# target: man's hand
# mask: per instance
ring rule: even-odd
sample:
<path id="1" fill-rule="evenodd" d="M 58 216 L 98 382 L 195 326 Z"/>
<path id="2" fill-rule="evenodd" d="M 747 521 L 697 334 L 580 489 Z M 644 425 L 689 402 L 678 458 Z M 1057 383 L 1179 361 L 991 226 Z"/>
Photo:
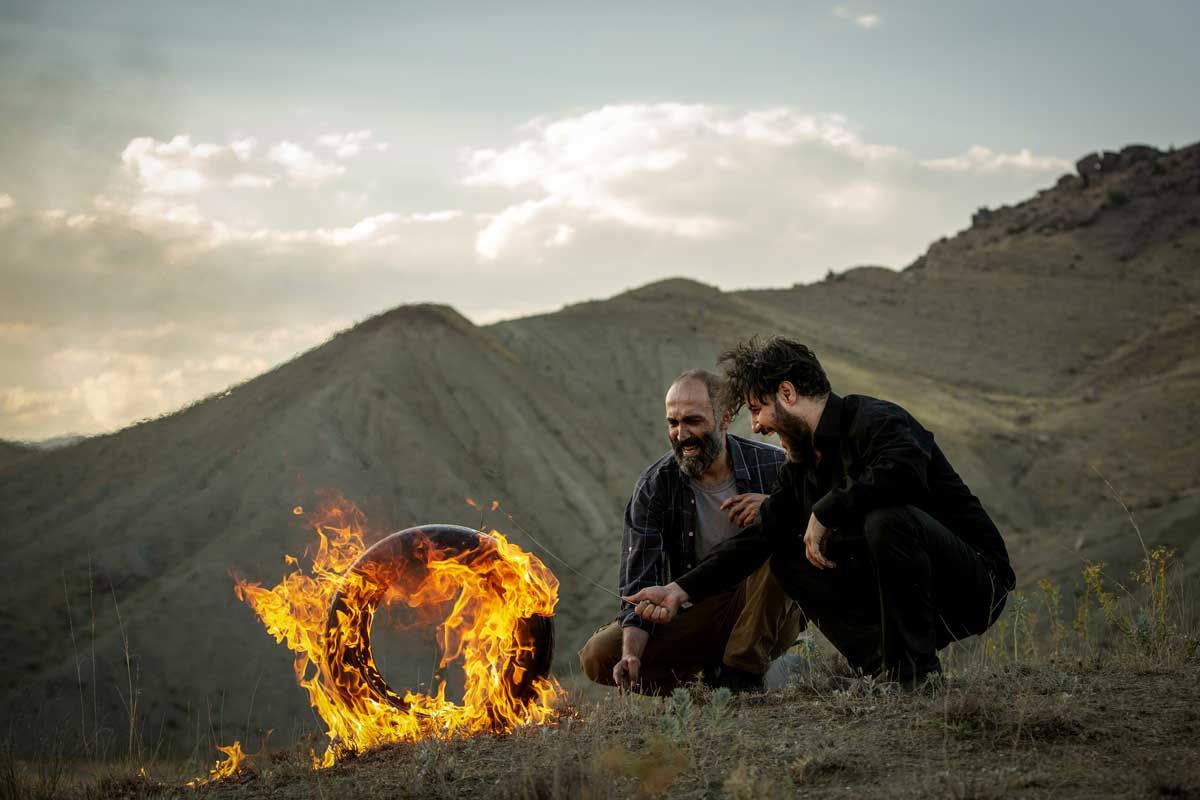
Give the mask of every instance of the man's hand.
<path id="1" fill-rule="evenodd" d="M 825 557 L 824 552 L 829 531 L 813 514 L 810 518 L 804 537 L 806 555 L 811 564 L 820 569 L 836 567 L 836 564 Z"/>
<path id="2" fill-rule="evenodd" d="M 641 679 L 641 658 L 650 639 L 650 633 L 634 625 L 630 625 L 622 628 L 622 657 L 613 668 L 612 675 L 615 684 L 624 691 L 634 689 Z"/>
<path id="3" fill-rule="evenodd" d="M 674 582 L 665 586 L 654 586 L 645 588 L 633 595 L 622 599 L 634 605 L 635 613 L 645 620 L 658 623 L 669 623 L 676 615 L 682 604 L 688 600 L 688 594 Z"/>
<path id="4" fill-rule="evenodd" d="M 619 688 L 628 691 L 640 682 L 641 659 L 637 656 L 631 655 L 624 655 L 614 667 L 612 672 L 614 681 Z"/>
<path id="5" fill-rule="evenodd" d="M 730 521 L 740 528 L 745 528 L 754 522 L 760 507 L 767 496 L 767 494 L 745 493 L 733 496 L 722 503 L 720 509 L 728 511 Z"/>

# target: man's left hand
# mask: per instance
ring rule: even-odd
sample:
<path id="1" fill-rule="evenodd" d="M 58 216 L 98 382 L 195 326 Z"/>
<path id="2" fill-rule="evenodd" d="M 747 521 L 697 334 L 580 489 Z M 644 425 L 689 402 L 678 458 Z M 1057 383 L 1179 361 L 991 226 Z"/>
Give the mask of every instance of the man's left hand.
<path id="1" fill-rule="evenodd" d="M 624 655 L 613 668 L 613 676 L 615 684 L 623 690 L 630 690 L 637 686 L 640 681 L 641 661 L 639 657 L 631 655 Z"/>
<path id="2" fill-rule="evenodd" d="M 746 493 L 736 495 L 726 500 L 721 504 L 720 509 L 728 511 L 730 521 L 740 528 L 745 528 L 754 522 L 760 508 L 767 495 L 754 493 Z"/>
<path id="3" fill-rule="evenodd" d="M 634 605 L 635 614 L 646 620 L 657 623 L 669 623 L 677 614 L 679 609 L 689 598 L 688 594 L 673 581 L 666 586 L 654 586 L 644 588 L 632 596 L 622 596 L 623 600 Z"/>
<path id="4" fill-rule="evenodd" d="M 804 538 L 806 555 L 809 561 L 819 569 L 832 568 L 836 567 L 836 563 L 826 558 L 824 552 L 827 542 L 829 531 L 812 513 Z"/>

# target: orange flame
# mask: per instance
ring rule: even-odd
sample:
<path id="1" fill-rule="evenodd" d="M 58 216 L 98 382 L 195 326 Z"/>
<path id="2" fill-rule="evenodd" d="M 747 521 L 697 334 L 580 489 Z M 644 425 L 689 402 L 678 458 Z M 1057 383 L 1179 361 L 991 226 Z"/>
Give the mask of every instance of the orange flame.
<path id="1" fill-rule="evenodd" d="M 225 759 L 217 762 L 211 771 L 208 778 L 190 780 L 186 785 L 191 788 L 202 786 L 211 782 L 233 776 L 249 757 L 241 748 L 240 740 L 236 740 L 231 746 L 217 746 L 218 750 L 225 753 Z"/>
<path id="2" fill-rule="evenodd" d="M 295 652 L 294 669 L 298 683 L 308 692 L 311 704 L 324 721 L 331 744 L 313 766 L 332 766 L 341 752 L 355 752 L 385 742 L 486 731 L 506 732 L 521 724 L 540 724 L 550 719 L 562 689 L 554 679 L 528 673 L 534 643 L 526 626 L 532 616 L 552 617 L 557 600 L 558 581 L 539 559 L 515 546 L 494 529 L 467 553 L 440 551 L 434 542 L 421 540 L 414 551 L 421 557 L 417 568 L 367 571 L 349 569 L 364 551 L 364 516 L 353 504 L 339 498 L 310 518 L 320 541 L 308 571 L 298 568 L 272 589 L 237 579 L 236 596 L 251 606 L 271 635 Z M 363 640 L 380 602 L 401 602 L 410 607 L 453 605 L 437 632 L 442 651 L 441 668 L 459 659 L 467 680 L 462 705 L 446 700 L 443 680 L 432 694 L 380 692 L 381 677 L 371 657 L 361 664 Z M 328 627 L 329 608 L 337 597 L 336 626 Z M 300 564 L 290 555 L 287 563 Z"/>

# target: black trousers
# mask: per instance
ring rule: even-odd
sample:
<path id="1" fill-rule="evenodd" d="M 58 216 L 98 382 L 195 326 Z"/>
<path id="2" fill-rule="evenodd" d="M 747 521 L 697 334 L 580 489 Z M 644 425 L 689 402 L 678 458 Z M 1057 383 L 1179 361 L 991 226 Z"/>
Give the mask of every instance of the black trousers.
<path id="1" fill-rule="evenodd" d="M 953 641 L 985 632 L 1002 612 L 1007 594 L 986 559 L 929 514 L 911 505 L 878 509 L 865 515 L 860 529 L 833 531 L 825 554 L 838 565 L 832 569 L 817 569 L 804 556 L 801 542 L 799 551 L 774 560 L 778 579 L 804 612 L 856 669 L 898 680 L 913 680 L 940 669 L 937 651 Z"/>

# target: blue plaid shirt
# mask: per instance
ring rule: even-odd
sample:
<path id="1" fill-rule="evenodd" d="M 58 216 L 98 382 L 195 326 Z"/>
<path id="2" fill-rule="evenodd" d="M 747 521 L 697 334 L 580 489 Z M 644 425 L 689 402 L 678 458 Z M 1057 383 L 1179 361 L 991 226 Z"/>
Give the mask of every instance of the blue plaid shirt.
<path id="1" fill-rule="evenodd" d="M 619 580 L 620 595 L 628 596 L 648 586 L 664 585 L 696 566 L 695 535 L 695 497 L 690 478 L 679 468 L 673 452 L 669 452 L 641 473 L 625 511 Z M 770 493 L 776 482 L 778 473 L 786 458 L 783 450 L 772 445 L 727 434 L 726 440 L 738 493 Z M 652 632 L 654 625 L 638 617 L 630 604 L 623 602 L 619 618 L 622 628 L 632 624 Z"/>

